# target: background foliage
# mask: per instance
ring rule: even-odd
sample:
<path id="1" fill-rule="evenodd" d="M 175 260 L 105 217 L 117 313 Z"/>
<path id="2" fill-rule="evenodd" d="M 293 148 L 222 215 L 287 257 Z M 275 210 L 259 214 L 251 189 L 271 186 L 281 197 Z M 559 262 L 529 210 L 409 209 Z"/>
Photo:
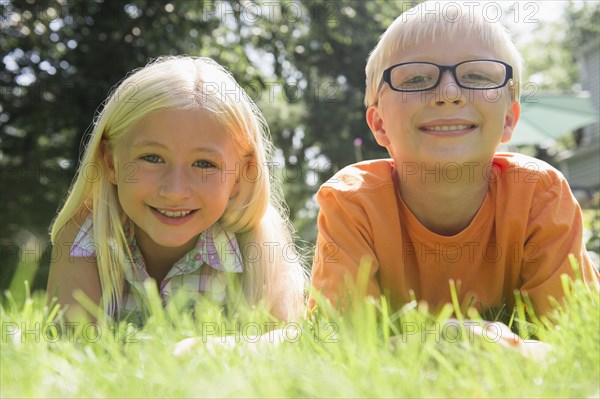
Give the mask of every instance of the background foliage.
<path id="1" fill-rule="evenodd" d="M 364 121 L 364 69 L 366 57 L 387 25 L 415 1 L 302 0 L 255 3 L 241 0 L 212 1 L 196 0 L 166 2 L 157 0 L 107 1 L 16 1 L 0 0 L 2 32 L 0 46 L 3 57 L 0 72 L 0 185 L 1 289 L 8 288 L 18 262 L 28 265 L 28 276 L 38 275 L 32 288 L 44 288 L 48 264 L 47 229 L 74 175 L 89 126 L 111 88 L 130 71 L 161 55 L 180 54 L 208 56 L 227 66 L 265 112 L 277 149 L 277 165 L 282 176 L 290 214 L 307 249 L 316 236 L 315 221 L 317 208 L 312 198 L 319 185 L 340 168 L 357 160 L 386 156 L 385 151 L 377 146 Z M 578 78 L 572 51 L 598 33 L 598 5 L 570 3 L 567 9 L 560 30 L 555 25 L 539 23 L 540 37 L 524 48 L 530 75 L 544 70 L 543 84 L 549 88 L 570 91 Z M 43 253 L 44 257 L 26 257 L 28 253 Z M 512 13 L 508 9 L 504 19 L 511 20 Z M 363 142 L 359 149 L 355 145 L 355 138 Z"/>

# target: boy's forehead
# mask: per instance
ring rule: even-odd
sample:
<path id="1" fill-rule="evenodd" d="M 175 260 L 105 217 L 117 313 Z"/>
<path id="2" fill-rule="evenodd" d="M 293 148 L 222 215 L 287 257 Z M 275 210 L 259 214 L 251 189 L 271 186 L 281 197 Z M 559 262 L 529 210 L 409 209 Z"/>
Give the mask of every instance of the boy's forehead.
<path id="1" fill-rule="evenodd" d="M 482 43 L 476 38 L 461 38 L 456 35 L 453 39 L 447 38 L 433 40 L 430 38 L 424 38 L 415 44 L 406 48 L 399 48 L 392 52 L 389 62 L 390 65 L 397 63 L 420 61 L 432 62 L 445 65 L 458 63 L 466 60 L 483 59 L 499 59 L 496 52 L 486 45 Z"/>

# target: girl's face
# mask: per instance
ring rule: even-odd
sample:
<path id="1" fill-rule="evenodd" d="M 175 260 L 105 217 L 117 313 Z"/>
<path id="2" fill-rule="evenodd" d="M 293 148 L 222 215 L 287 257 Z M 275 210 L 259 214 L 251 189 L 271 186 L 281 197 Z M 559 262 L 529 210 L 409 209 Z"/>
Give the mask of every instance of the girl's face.
<path id="1" fill-rule="evenodd" d="M 182 110 L 157 110 L 136 124 L 122 140 L 114 154 L 105 153 L 104 158 L 109 168 L 111 182 L 117 186 L 119 201 L 124 211 L 135 224 L 137 238 L 143 254 L 145 249 L 155 251 L 162 247 L 169 252 L 180 250 L 182 255 L 194 247 L 198 235 L 217 221 L 223 214 L 230 198 L 237 194 L 241 165 L 231 139 L 218 122 L 213 119 L 208 111 L 200 109 Z"/>

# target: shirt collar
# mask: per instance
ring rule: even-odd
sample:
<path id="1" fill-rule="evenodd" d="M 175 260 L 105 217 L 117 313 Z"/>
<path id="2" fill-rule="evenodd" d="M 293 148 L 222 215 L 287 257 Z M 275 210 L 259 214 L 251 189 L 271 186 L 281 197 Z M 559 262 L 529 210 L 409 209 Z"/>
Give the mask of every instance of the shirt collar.
<path id="1" fill-rule="evenodd" d="M 243 263 L 240 249 L 235 234 L 225 231 L 218 222 L 199 234 L 195 247 L 187 253 L 175 263 L 166 275 L 165 280 L 169 279 L 177 275 L 190 274 L 205 264 L 220 272 L 243 273 Z M 128 245 L 132 256 L 133 267 L 126 267 L 130 264 L 127 263 L 124 271 L 126 279 L 130 282 L 145 280 L 148 276 L 143 258 L 135 237 L 135 227 L 132 221 L 128 219 L 124 226 Z"/>

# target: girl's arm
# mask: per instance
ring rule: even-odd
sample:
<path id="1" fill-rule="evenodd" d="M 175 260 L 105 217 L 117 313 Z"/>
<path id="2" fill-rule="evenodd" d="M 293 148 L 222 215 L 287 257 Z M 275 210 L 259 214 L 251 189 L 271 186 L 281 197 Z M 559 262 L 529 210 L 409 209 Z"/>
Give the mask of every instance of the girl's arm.
<path id="1" fill-rule="evenodd" d="M 80 219 L 77 217 L 65 225 L 53 246 L 47 290 L 48 301 L 57 296 L 58 303 L 67 308 L 66 317 L 69 321 L 80 318 L 86 313 L 74 297 L 74 293 L 80 290 L 96 304 L 100 304 L 101 296 L 101 288 L 97 265 L 95 256 L 84 257 L 76 256 L 70 256 L 71 247 L 85 218 Z"/>

